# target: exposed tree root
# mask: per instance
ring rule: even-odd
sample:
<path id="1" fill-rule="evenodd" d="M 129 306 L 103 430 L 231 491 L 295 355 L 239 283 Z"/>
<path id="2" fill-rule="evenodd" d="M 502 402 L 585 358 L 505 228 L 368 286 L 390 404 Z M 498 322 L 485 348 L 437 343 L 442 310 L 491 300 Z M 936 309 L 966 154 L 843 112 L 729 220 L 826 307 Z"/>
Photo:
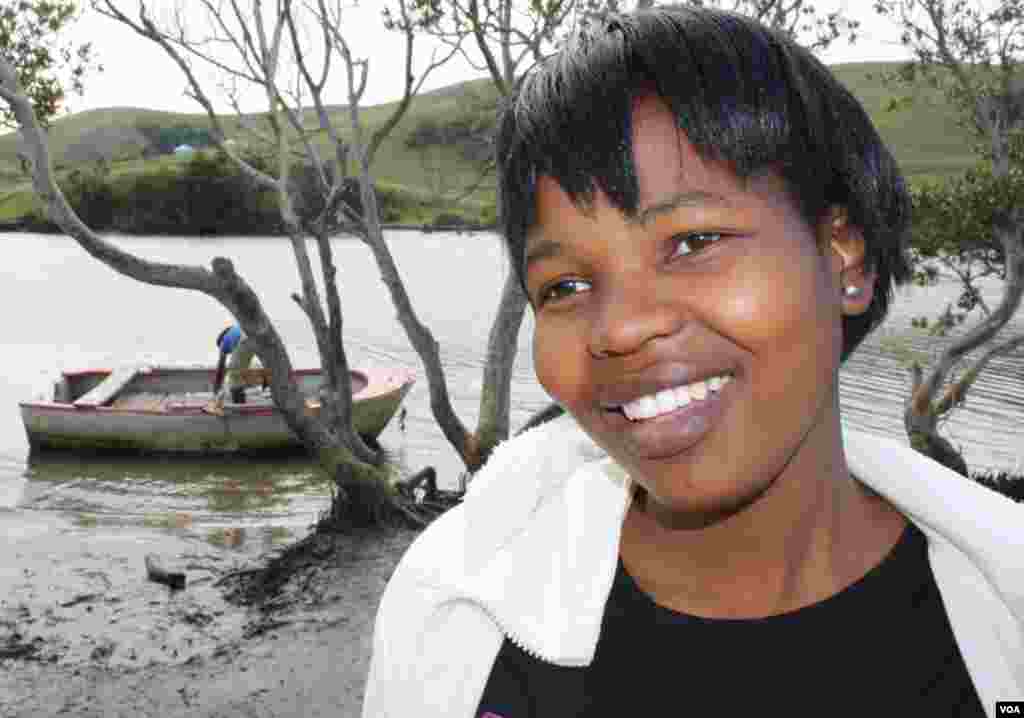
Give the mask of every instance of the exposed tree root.
<path id="1" fill-rule="evenodd" d="M 264 566 L 237 570 L 223 576 L 215 583 L 219 586 L 227 585 L 226 596 L 229 601 L 246 605 L 257 605 L 272 611 L 276 599 L 290 579 L 304 571 L 313 570 L 335 555 L 339 541 L 373 540 L 393 531 L 419 531 L 444 512 L 461 502 L 465 492 L 438 490 L 432 469 L 413 476 L 414 481 L 401 482 L 394 488 L 378 480 L 366 481 L 351 475 L 338 482 L 338 489 L 327 512 L 320 518 L 309 535 L 272 556 Z M 422 500 L 416 501 L 414 490 L 422 483 L 427 483 L 426 493 Z"/>

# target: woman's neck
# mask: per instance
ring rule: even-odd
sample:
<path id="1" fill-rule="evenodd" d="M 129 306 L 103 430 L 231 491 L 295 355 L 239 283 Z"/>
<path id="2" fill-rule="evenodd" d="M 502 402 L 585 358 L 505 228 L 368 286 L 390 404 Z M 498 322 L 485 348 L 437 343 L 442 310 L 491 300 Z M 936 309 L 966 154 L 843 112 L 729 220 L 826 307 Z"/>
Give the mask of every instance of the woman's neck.
<path id="1" fill-rule="evenodd" d="M 661 512 L 653 497 L 639 495 L 629 509 L 623 528 L 621 549 L 623 560 L 632 577 L 656 602 L 682 612 L 709 617 L 759 617 L 790 611 L 825 599 L 859 579 L 886 556 L 901 534 L 907 520 L 888 503 L 849 475 L 838 431 L 834 446 L 800 456 L 785 469 L 762 495 L 741 510 L 699 528 L 676 528 L 687 524 Z"/>

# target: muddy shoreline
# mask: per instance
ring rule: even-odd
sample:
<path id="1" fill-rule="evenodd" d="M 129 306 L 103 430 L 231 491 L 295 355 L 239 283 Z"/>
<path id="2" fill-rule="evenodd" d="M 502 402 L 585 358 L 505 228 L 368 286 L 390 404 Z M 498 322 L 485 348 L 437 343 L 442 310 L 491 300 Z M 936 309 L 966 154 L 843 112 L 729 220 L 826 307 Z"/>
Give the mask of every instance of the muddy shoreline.
<path id="1" fill-rule="evenodd" d="M 39 540 L 16 541 L 7 565 L 21 574 L 10 583 L 15 589 L 0 601 L 0 645 L 11 656 L 0 660 L 0 716 L 15 718 L 43 716 L 124 717 L 359 716 L 369 658 L 373 624 L 379 598 L 397 562 L 419 531 L 392 529 L 311 536 L 291 546 L 242 563 L 231 557 L 183 540 L 170 549 L 163 541 L 163 561 L 187 574 L 187 587 L 179 592 L 145 579 L 145 566 L 126 556 L 124 547 L 90 539 L 74 562 L 79 576 L 64 582 L 58 571 L 25 570 L 24 565 L 42 566 L 38 554 L 58 547 Z M 278 581 L 268 590 L 253 590 L 260 570 L 276 560 Z M 55 567 L 68 557 L 55 554 L 52 562 Z M 95 551 L 95 564 L 82 559 Z M 32 561 L 25 561 L 27 550 L 36 553 Z M 66 544 L 70 536 L 54 539 Z M 71 583 L 73 591 L 60 590 Z"/>

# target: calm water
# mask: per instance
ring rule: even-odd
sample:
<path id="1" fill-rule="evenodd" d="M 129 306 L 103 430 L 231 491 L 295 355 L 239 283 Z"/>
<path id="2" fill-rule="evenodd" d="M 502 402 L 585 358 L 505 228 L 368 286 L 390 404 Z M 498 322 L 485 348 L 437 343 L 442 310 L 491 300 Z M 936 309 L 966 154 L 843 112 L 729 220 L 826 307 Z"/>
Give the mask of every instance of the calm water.
<path id="1" fill-rule="evenodd" d="M 232 319 L 216 302 L 196 293 L 145 286 L 123 277 L 88 257 L 73 241 L 59 237 L 9 233 L 0 237 L 0 291 L 5 339 L 4 371 L 0 377 L 0 514 L 35 523 L 53 521 L 76 527 L 76 532 L 131 531 L 150 536 L 172 534 L 247 552 L 257 551 L 304 531 L 328 502 L 329 490 L 302 460 L 264 462 L 234 461 L 33 459 L 31 463 L 16 401 L 49 394 L 60 370 L 144 361 L 165 364 L 211 363 L 215 360 L 214 337 Z M 420 316 L 439 340 L 456 409 L 468 425 L 475 425 L 483 348 L 506 267 L 499 244 L 493 236 L 401 233 L 391 234 L 390 243 Z M 946 283 L 934 288 L 908 290 L 898 296 L 893 315 L 843 369 L 841 386 L 846 422 L 884 436 L 903 436 L 901 414 L 909 382 L 901 360 L 909 352 L 933 352 L 938 344 L 910 333 L 909 316 L 934 312 L 956 296 L 955 284 Z M 316 366 L 315 344 L 306 321 L 289 296 L 300 287 L 287 242 L 271 238 L 190 239 L 116 237 L 114 241 L 148 259 L 208 266 L 213 256 L 229 256 L 258 293 L 289 346 L 295 366 Z M 1021 469 L 1024 459 L 1024 357 L 1019 355 L 994 363 L 972 392 L 967 404 L 947 425 L 947 435 L 963 447 L 972 469 Z M 404 336 L 368 250 L 358 243 L 341 239 L 335 243 L 345 315 L 345 338 L 352 365 L 387 364 L 420 369 L 419 360 Z M 411 469 L 434 465 L 445 484 L 454 485 L 462 466 L 432 421 L 424 378 L 408 397 L 406 431 L 390 426 L 381 439 Z M 516 426 L 547 402 L 533 375 L 530 352 L 531 323 L 528 318 L 522 333 L 513 391 L 513 422 Z M 20 524 L 5 521 L 7 536 Z M 1024 331 L 1024 318 L 1017 319 L 1015 329 Z"/>

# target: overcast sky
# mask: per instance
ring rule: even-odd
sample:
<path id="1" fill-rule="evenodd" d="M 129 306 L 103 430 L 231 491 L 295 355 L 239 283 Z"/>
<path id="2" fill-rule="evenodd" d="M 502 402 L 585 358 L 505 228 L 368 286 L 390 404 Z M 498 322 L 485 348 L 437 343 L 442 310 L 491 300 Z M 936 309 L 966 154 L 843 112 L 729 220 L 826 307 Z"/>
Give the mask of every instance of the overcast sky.
<path id="1" fill-rule="evenodd" d="M 92 41 L 105 71 L 89 76 L 84 97 L 70 96 L 68 104 L 72 111 L 98 108 L 127 106 L 186 112 L 198 112 L 202 110 L 195 101 L 184 96 L 185 80 L 179 69 L 159 47 L 117 22 L 87 10 L 77 25 L 72 38 Z M 370 74 L 364 104 L 375 104 L 397 99 L 401 96 L 404 49 L 400 35 L 384 30 L 380 17 L 383 0 L 363 0 L 360 8 L 348 11 L 345 17 L 346 34 L 358 55 L 370 58 Z M 871 11 L 869 0 L 838 0 L 847 7 L 857 9 L 847 14 L 862 21 L 862 37 L 853 45 L 839 42 L 822 57 L 826 63 L 904 59 L 907 53 L 897 44 L 895 30 Z M 466 61 L 457 58 L 431 76 L 424 87 L 430 89 L 481 76 Z M 332 104 L 345 104 L 347 88 L 339 81 L 327 99 Z M 245 108 L 249 111 L 265 111 L 265 102 L 255 95 Z M 432 46 L 427 38 L 418 41 L 424 60 L 429 56 Z M 207 79 L 213 93 L 214 73 L 207 71 Z M 166 5 L 168 0 L 155 0 L 150 6 Z M 827 1 L 821 1 L 818 7 L 831 7 Z M 196 0 L 184 0 L 186 8 Z M 223 104 L 217 110 L 227 111 L 227 105 Z M 126 0 L 121 7 L 131 7 Z"/>

